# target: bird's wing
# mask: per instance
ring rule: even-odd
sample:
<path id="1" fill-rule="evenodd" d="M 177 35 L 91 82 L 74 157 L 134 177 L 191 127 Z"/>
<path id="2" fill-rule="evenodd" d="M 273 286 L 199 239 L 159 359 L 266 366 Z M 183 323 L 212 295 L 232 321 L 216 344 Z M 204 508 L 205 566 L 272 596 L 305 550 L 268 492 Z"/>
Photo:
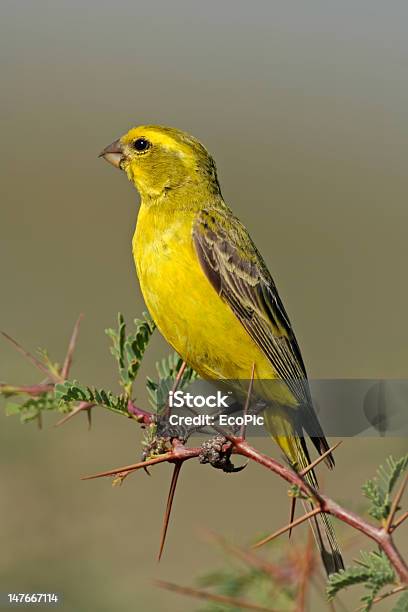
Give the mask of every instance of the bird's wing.
<path id="1" fill-rule="evenodd" d="M 229 306 L 252 338 L 267 357 L 280 378 L 284 380 L 299 404 L 299 408 L 305 417 L 305 421 L 312 424 L 311 436 L 320 453 L 328 450 L 328 446 L 312 405 L 306 371 L 297 342 L 288 317 L 271 276 L 262 258 L 251 239 L 245 227 L 229 211 L 209 208 L 200 212 L 193 227 L 193 239 L 198 258 L 205 274 L 216 291 Z"/>

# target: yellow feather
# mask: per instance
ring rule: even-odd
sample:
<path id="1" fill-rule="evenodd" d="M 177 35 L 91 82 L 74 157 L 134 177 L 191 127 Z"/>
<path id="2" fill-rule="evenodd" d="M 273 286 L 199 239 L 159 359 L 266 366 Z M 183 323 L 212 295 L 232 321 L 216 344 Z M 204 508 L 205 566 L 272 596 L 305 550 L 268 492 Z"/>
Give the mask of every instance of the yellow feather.
<path id="1" fill-rule="evenodd" d="M 257 378 L 267 379 L 276 378 L 276 373 L 269 361 L 253 341 L 226 303 L 219 297 L 204 274 L 197 257 L 192 240 L 193 212 L 186 213 L 181 216 L 168 215 L 159 207 L 153 206 L 149 207 L 142 204 L 133 241 L 133 253 L 141 289 L 147 306 L 161 333 L 180 355 L 187 361 L 204 377 L 227 379 L 250 379 L 254 362 Z M 287 395 L 280 400 L 286 401 L 290 399 Z"/>

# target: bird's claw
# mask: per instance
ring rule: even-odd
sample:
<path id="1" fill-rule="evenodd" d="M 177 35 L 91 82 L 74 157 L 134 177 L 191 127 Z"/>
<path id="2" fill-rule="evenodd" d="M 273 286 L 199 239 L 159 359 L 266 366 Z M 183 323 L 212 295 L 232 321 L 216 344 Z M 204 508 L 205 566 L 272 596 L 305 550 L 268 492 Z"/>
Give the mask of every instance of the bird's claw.
<path id="1" fill-rule="evenodd" d="M 232 447 L 225 437 L 221 435 L 217 435 L 212 438 L 204 442 L 201 447 L 201 451 L 199 457 L 199 462 L 203 464 L 209 463 L 216 469 L 220 469 L 227 473 L 232 473 L 241 471 L 246 467 L 247 463 L 242 466 L 235 467 L 231 461 Z"/>

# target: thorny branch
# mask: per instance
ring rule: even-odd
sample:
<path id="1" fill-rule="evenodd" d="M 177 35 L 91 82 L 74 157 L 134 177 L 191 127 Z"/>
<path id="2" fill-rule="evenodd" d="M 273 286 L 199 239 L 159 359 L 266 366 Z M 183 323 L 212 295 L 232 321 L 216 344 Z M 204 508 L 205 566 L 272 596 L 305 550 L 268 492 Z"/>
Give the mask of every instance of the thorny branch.
<path id="1" fill-rule="evenodd" d="M 60 382 L 63 378 L 58 374 L 50 371 L 50 369 L 43 363 L 28 351 L 27 351 L 13 338 L 5 332 L 1 330 L 0 334 L 1 333 L 5 339 L 13 345 L 19 353 L 29 361 L 39 370 L 54 382 Z"/>
<path id="2" fill-rule="evenodd" d="M 224 452 L 232 445 L 232 452 L 247 458 L 255 462 L 278 475 L 291 485 L 298 487 L 303 494 L 315 501 L 316 507 L 308 514 L 287 525 L 264 541 L 260 542 L 254 546 L 259 546 L 269 541 L 274 537 L 305 521 L 313 515 L 320 513 L 329 514 L 364 534 L 375 542 L 385 553 L 399 576 L 402 583 L 408 584 L 408 568 L 394 542 L 390 528 L 378 527 L 367 521 L 350 510 L 346 509 L 307 483 L 301 475 L 270 457 L 261 453 L 253 447 L 244 439 L 228 435 L 228 441 L 224 446 Z M 84 477 L 84 479 L 92 479 L 105 476 L 114 476 L 125 472 L 129 473 L 138 470 L 145 466 L 150 466 L 165 462 L 172 463 L 176 462 L 180 463 L 199 456 L 201 451 L 201 447 L 189 448 L 180 443 L 175 447 L 166 453 L 143 462 Z"/>
<path id="3" fill-rule="evenodd" d="M 69 374 L 72 363 L 78 337 L 79 332 L 79 328 L 84 315 L 81 313 L 78 318 L 74 326 L 70 341 L 69 343 L 67 352 L 61 372 L 61 376 L 63 380 L 67 379 Z"/>
<path id="4" fill-rule="evenodd" d="M 342 506 L 312 486 L 304 479 L 304 475 L 338 447 L 339 443 L 330 449 L 300 473 L 260 452 L 246 441 L 244 426 L 238 435 L 232 435 L 215 426 L 212 428 L 218 433 L 217 440 L 220 456 L 220 466 L 210 461 L 215 468 L 228 464 L 230 454 L 236 454 L 254 462 L 271 471 L 287 482 L 314 503 L 315 507 L 309 512 L 293 521 L 294 503 L 292 505 L 291 518 L 287 525 L 255 544 L 254 548 L 260 547 L 316 515 L 322 513 L 329 514 L 370 538 L 383 550 L 399 577 L 400 583 L 392 591 L 376 597 L 374 604 L 393 594 L 398 593 L 408 588 L 408 568 L 393 540 L 393 533 L 408 517 L 408 511 L 396 518 L 400 503 L 408 483 L 408 476 L 406 476 L 394 498 L 387 519 L 382 526 L 378 527 Z M 112 469 L 81 478 L 87 480 L 109 476 L 115 477 L 115 482 L 121 482 L 130 474 L 138 470 L 163 463 L 172 463 L 174 467 L 163 523 L 159 553 L 159 560 L 162 554 L 177 482 L 183 462 L 195 458 L 202 459 L 203 447 L 186 447 L 184 441 L 172 436 L 168 441 L 168 449 L 137 463 Z M 63 382 L 68 378 L 76 345 L 82 314 L 75 324 L 62 367 L 56 370 L 51 364 L 41 362 L 6 333 L 1 332 L 6 339 L 36 367 L 47 376 L 41 384 L 27 386 L 16 386 L 0 383 L 0 392 L 6 395 L 24 393 L 33 397 L 39 397 L 53 390 L 56 383 Z M 239 600 L 162 582 L 160 586 L 197 597 L 234 605 L 239 605 Z M 155 414 L 140 408 L 129 398 L 127 411 L 143 426 L 148 426 L 158 422 Z M 95 403 L 80 402 L 56 424 L 61 425 L 81 412 L 86 411 L 90 423 L 90 412 Z M 299 593 L 298 609 L 302 610 L 304 606 L 306 583 L 309 572 L 308 559 L 303 559 L 303 586 Z M 240 607 L 255 610 L 272 610 L 241 600 Z M 186 367 L 184 361 L 174 381 L 173 391 L 177 388 Z M 253 367 L 245 411 L 248 410 L 254 375 Z M 240 468 L 228 469 L 222 468 L 226 471 L 235 471 Z"/>

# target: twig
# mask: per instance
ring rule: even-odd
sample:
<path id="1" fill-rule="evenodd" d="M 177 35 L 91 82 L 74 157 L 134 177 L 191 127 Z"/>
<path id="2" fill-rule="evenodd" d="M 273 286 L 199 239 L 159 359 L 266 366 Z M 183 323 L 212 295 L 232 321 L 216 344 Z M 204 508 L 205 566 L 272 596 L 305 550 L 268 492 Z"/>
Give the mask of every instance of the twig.
<path id="1" fill-rule="evenodd" d="M 63 366 L 61 370 L 61 376 L 65 381 L 68 377 L 69 373 L 77 341 L 79 329 L 82 320 L 84 316 L 81 312 L 74 326 L 70 341 L 69 343 L 67 352 Z"/>
<path id="2" fill-rule="evenodd" d="M 61 382 L 62 378 L 57 376 L 52 372 L 39 360 L 33 355 L 29 352 L 24 349 L 17 341 L 5 332 L 1 331 L 0 333 L 2 334 L 4 338 L 8 340 L 17 350 L 19 352 L 37 368 L 41 371 L 47 375 L 47 377 L 51 377 L 55 382 Z"/>
<path id="3" fill-rule="evenodd" d="M 178 388 L 179 386 L 185 371 L 187 365 L 186 361 L 183 361 L 179 369 L 172 389 L 174 393 Z"/>
<path id="4" fill-rule="evenodd" d="M 399 503 L 404 493 L 406 487 L 408 483 L 408 473 L 407 473 L 400 486 L 396 494 L 392 503 L 390 511 L 385 524 L 385 530 L 389 533 L 392 531 L 391 526 L 398 508 Z"/>
<path id="5" fill-rule="evenodd" d="M 396 594 L 400 593 L 408 589 L 407 585 L 399 585 L 399 586 L 390 591 L 378 596 L 374 599 L 372 603 L 376 604 L 393 595 Z M 365 606 L 363 606 L 358 608 L 356 612 L 358 612 L 365 609 Z"/>
<path id="6" fill-rule="evenodd" d="M 156 457 L 130 465 L 113 469 L 103 472 L 87 476 L 81 477 L 81 480 L 89 480 L 109 476 L 115 476 L 116 474 L 120 474 L 124 472 L 133 472 L 148 466 L 166 462 L 183 461 L 199 456 L 202 448 L 192 448 L 178 447 L 178 448 L 162 454 Z"/>
<path id="7" fill-rule="evenodd" d="M 357 530 L 363 533 L 378 544 L 387 556 L 398 574 L 402 582 L 408 584 L 408 568 L 405 561 L 401 556 L 393 541 L 392 536 L 383 529 L 369 523 L 350 510 L 347 510 L 328 497 L 319 492 L 303 480 L 300 475 L 279 463 L 273 459 L 261 453 L 243 441 L 236 439 L 234 440 L 235 451 L 255 461 L 261 465 L 274 472 L 291 484 L 299 487 L 301 491 L 307 495 L 315 498 L 319 504 L 321 511 L 327 514 L 330 514 Z"/>
<path id="8" fill-rule="evenodd" d="M 128 411 L 131 415 L 135 416 L 138 422 L 148 425 L 152 423 L 154 419 L 154 415 L 150 412 L 140 408 L 134 404 L 132 400 L 129 399 L 127 406 Z"/>
<path id="9" fill-rule="evenodd" d="M 333 516 L 365 535 L 377 543 L 387 556 L 400 578 L 402 583 L 408 584 L 408 568 L 395 545 L 391 533 L 366 521 L 355 513 L 342 507 L 333 500 L 318 491 L 303 479 L 301 475 L 268 456 L 263 454 L 248 444 L 245 440 L 229 435 L 223 433 L 233 446 L 233 452 L 247 458 L 272 471 L 292 485 L 296 486 L 306 495 L 315 499 L 318 506 L 309 513 L 298 519 L 256 545 L 259 546 L 309 518 L 315 514 L 322 512 Z M 84 480 L 134 471 L 157 463 L 181 461 L 200 456 L 201 448 L 187 448 L 180 444 L 172 450 L 157 457 L 131 465 L 111 470 L 90 476 L 83 477 Z"/>
<path id="10" fill-rule="evenodd" d="M 160 580 L 156 580 L 156 584 L 160 587 L 175 592 L 197 598 L 234 606 L 239 609 L 245 609 L 260 612 L 278 612 L 278 611 L 269 607 L 266 607 L 251 603 L 245 600 L 229 596 L 210 593 L 204 590 L 180 586 L 176 584 Z"/>
<path id="11" fill-rule="evenodd" d="M 307 466 L 307 467 L 300 471 L 299 472 L 300 475 L 303 476 L 306 474 L 319 464 L 329 455 L 335 450 L 339 447 L 342 442 L 342 440 L 338 442 L 326 451 L 321 455 L 314 461 Z"/>
<path id="12" fill-rule="evenodd" d="M 95 479 L 103 477 L 121 475 L 126 472 L 127 473 L 133 472 L 146 467 L 160 463 L 167 462 L 171 459 L 173 453 L 170 451 L 162 454 L 157 457 L 126 466 L 91 475 L 81 477 L 81 480 L 88 480 Z"/>
<path id="13" fill-rule="evenodd" d="M 88 430 L 90 431 L 92 427 L 92 410 L 93 406 L 89 407 L 89 408 L 86 413 L 88 424 Z"/>
<path id="14" fill-rule="evenodd" d="M 34 396 L 38 396 L 50 392 L 54 391 L 54 384 L 48 384 L 26 385 L 21 386 L 11 385 L 3 383 L 0 383 L 0 393 L 7 395 L 25 394 Z"/>
<path id="15" fill-rule="evenodd" d="M 317 507 L 309 512 L 288 524 L 277 531 L 270 535 L 253 545 L 255 549 L 260 547 L 271 541 L 280 535 L 293 528 L 297 526 L 316 515 L 321 513 L 321 508 Z"/>
<path id="16" fill-rule="evenodd" d="M 158 557 L 158 561 L 160 561 L 163 552 L 170 516 L 173 502 L 177 483 L 180 472 L 183 462 L 179 461 L 175 464 L 170 487 L 164 517 L 159 550 Z"/>
<path id="17" fill-rule="evenodd" d="M 54 426 L 56 427 L 61 426 L 81 412 L 85 410 L 89 411 L 88 412 L 88 423 L 89 421 L 89 416 L 91 408 L 95 406 L 95 404 L 94 403 L 86 402 L 81 402 L 70 412 L 57 422 L 56 422 Z"/>
<path id="18" fill-rule="evenodd" d="M 392 526 L 392 531 L 393 531 L 403 523 L 408 517 L 408 511 L 407 511 L 396 520 Z"/>

